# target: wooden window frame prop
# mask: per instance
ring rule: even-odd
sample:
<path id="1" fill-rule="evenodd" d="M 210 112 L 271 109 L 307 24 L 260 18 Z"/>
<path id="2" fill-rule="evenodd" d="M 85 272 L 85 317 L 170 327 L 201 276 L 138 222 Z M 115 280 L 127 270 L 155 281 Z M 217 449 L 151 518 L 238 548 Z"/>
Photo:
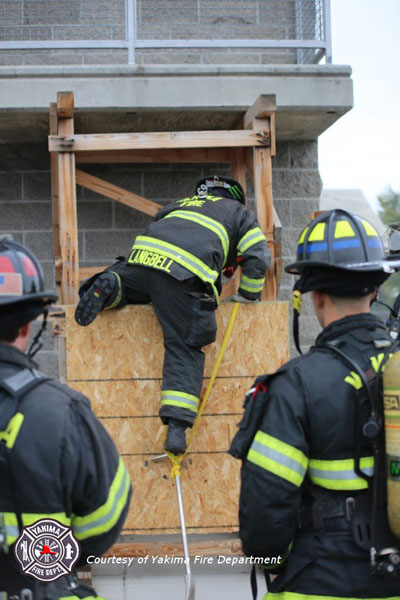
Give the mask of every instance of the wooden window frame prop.
<path id="1" fill-rule="evenodd" d="M 266 236 L 272 257 L 271 267 L 267 274 L 262 300 L 276 300 L 282 274 L 282 264 L 280 244 L 281 225 L 273 204 L 272 189 L 272 158 L 275 154 L 275 95 L 261 95 L 245 114 L 234 130 L 224 131 L 200 131 L 100 134 L 74 134 L 74 92 L 57 92 L 57 103 L 50 103 L 50 124 L 49 149 L 51 157 L 53 249 L 55 260 L 55 278 L 61 304 L 76 304 L 78 297 L 79 282 L 102 270 L 104 266 L 79 268 L 76 192 L 76 184 L 152 216 L 162 207 L 157 203 L 76 168 L 76 164 L 111 163 L 207 163 L 226 162 L 230 164 L 232 178 L 240 182 L 246 192 L 246 167 L 254 186 L 256 210 L 260 227 Z M 238 289 L 239 281 L 238 276 L 225 285 L 221 296 L 222 300 Z"/>

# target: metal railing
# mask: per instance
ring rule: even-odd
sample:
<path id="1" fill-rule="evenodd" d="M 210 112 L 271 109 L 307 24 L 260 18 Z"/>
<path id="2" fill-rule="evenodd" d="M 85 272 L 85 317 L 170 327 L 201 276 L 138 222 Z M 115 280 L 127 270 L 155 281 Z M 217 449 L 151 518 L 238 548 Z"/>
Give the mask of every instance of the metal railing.
<path id="1" fill-rule="evenodd" d="M 295 62 L 302 63 L 319 62 L 323 56 L 327 62 L 331 62 L 330 13 L 330 0 L 59 0 L 0 0 L 0 50 L 59 49 L 127 49 L 129 65 L 135 63 L 135 50 L 164 49 L 230 49 L 241 48 L 297 51 Z"/>

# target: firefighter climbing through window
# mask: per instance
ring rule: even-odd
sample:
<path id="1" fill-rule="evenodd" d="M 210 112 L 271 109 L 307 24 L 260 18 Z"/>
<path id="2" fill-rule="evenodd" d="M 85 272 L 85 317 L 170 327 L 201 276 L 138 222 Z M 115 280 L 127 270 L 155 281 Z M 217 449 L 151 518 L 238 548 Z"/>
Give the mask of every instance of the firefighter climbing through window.
<path id="1" fill-rule="evenodd" d="M 27 248 L 9 239 L 0 239 L 0 560 L 0 597 L 18 600 L 101 599 L 94 590 L 80 583 L 73 571 L 50 583 L 37 580 L 21 571 L 20 563 L 30 564 L 34 559 L 44 566 L 57 562 L 62 544 L 47 534 L 35 542 L 31 536 L 22 541 L 19 562 L 16 550 L 22 531 L 44 519 L 51 519 L 57 523 L 79 542 L 81 549 L 80 561 L 84 564 L 88 555 L 101 555 L 114 543 L 122 528 L 128 509 L 131 490 L 130 478 L 112 440 L 91 410 L 89 402 L 83 395 L 57 382 L 39 371 L 33 357 L 41 346 L 41 339 L 46 327 L 47 308 L 58 296 L 43 290 L 43 274 L 37 259 Z M 30 323 L 43 313 L 44 318 L 40 329 L 27 352 Z M 66 543 L 64 559 L 73 558 L 71 544 Z M 32 541 L 32 554 L 28 552 L 27 540 Z"/>
<path id="2" fill-rule="evenodd" d="M 163 330 L 165 350 L 160 415 L 163 423 L 168 425 L 165 449 L 176 454 L 184 453 L 186 446 L 185 429 L 192 426 L 196 416 L 201 392 L 204 361 L 202 347 L 215 341 L 217 328 L 215 314 L 221 289 L 221 279 L 223 272 L 230 276 L 240 262 L 242 273 L 239 291 L 232 299 L 243 302 L 252 302 L 260 299 L 269 262 L 269 252 L 265 238 L 252 211 L 245 207 L 245 196 L 242 186 L 231 178 L 214 176 L 204 178 L 197 183 L 195 196 L 176 201 L 161 209 L 143 235 L 137 236 L 128 258 L 119 260 L 101 274 L 93 276 L 80 287 L 80 299 L 75 315 L 76 321 L 83 326 L 89 325 L 100 311 L 122 307 L 128 304 L 144 304 L 152 302 Z"/>

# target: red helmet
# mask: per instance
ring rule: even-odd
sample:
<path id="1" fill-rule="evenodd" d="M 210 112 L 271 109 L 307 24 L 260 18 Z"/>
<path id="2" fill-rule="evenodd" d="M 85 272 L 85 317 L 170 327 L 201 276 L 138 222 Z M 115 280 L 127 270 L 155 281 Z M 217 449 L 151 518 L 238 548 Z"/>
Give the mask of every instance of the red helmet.
<path id="1" fill-rule="evenodd" d="M 47 306 L 57 300 L 57 295 L 50 292 L 44 291 L 44 282 L 42 269 L 38 261 L 31 251 L 22 245 L 8 238 L 0 238 L 0 334 L 6 335 L 23 325 L 33 320 L 40 314 L 44 312 Z"/>

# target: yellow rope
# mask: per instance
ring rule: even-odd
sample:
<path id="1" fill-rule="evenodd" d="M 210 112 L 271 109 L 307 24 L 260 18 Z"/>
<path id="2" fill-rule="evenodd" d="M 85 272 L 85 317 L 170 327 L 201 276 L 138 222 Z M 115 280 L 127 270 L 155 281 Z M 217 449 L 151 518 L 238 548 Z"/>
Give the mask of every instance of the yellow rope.
<path id="1" fill-rule="evenodd" d="M 180 470 L 181 462 L 188 452 L 199 425 L 200 419 L 203 413 L 209 397 L 221 363 L 228 343 L 231 335 L 239 307 L 239 303 L 237 301 L 234 305 L 225 335 L 208 385 L 192 429 L 190 435 L 186 449 L 183 454 L 178 455 L 168 452 L 167 453 L 172 465 L 170 476 L 173 479 L 176 475 L 180 476 Z"/>

